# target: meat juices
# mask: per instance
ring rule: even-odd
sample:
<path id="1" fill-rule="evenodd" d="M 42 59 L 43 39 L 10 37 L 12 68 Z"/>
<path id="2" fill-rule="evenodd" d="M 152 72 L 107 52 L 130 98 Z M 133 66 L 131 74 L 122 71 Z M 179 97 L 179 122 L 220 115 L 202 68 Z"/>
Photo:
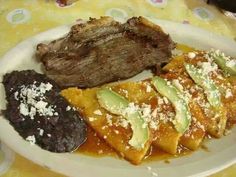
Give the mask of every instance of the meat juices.
<path id="1" fill-rule="evenodd" d="M 74 25 L 69 33 L 66 37 L 53 41 L 48 44 L 40 44 L 37 46 L 36 57 L 44 64 L 46 75 L 56 81 L 60 86 L 64 87 L 77 86 L 81 88 L 98 86 L 106 83 L 123 79 L 129 78 L 139 73 L 148 68 L 168 62 L 171 55 L 171 51 L 175 45 L 168 34 L 164 33 L 161 28 L 142 17 L 133 17 L 123 24 L 115 21 L 110 17 L 102 17 L 99 19 L 90 19 L 87 23 Z"/>
<path id="2" fill-rule="evenodd" d="M 5 75 L 4 74 L 3 82 L 6 92 L 7 106 L 6 110 L 3 112 L 5 116 L 10 122 L 15 129 L 21 136 L 32 144 L 36 144 L 46 150 L 54 152 L 68 152 L 73 151 L 85 141 L 87 136 L 87 127 L 81 116 L 74 108 L 70 107 L 68 103 L 60 94 L 60 89 L 56 83 L 42 74 L 39 74 L 32 70 L 27 70 L 23 71 L 14 71 Z"/>

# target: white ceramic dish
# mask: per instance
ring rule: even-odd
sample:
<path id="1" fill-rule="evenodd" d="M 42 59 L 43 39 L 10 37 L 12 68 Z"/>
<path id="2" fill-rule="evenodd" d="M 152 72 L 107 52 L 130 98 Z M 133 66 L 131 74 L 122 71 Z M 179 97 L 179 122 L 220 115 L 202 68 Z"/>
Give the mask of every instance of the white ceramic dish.
<path id="1" fill-rule="evenodd" d="M 199 150 L 190 155 L 175 159 L 170 160 L 170 164 L 167 164 L 161 161 L 154 161 L 137 166 L 134 166 L 123 160 L 116 159 L 111 157 L 97 158 L 82 155 L 65 153 L 61 154 L 52 153 L 41 149 L 37 145 L 32 146 L 21 138 L 9 123 L 2 117 L 0 117 L 0 139 L 11 148 L 15 151 L 29 159 L 41 165 L 69 176 L 90 177 L 144 177 L 150 177 L 156 174 L 160 177 L 164 176 L 169 177 L 179 176 L 183 177 L 188 176 L 205 176 L 216 172 L 236 162 L 236 156 L 235 152 L 236 146 L 236 127 L 231 134 L 218 140 L 208 141 L 206 145 L 209 149 L 209 153 L 203 150 Z M 150 19 L 154 22 L 160 25 L 164 30 L 170 34 L 173 39 L 177 42 L 189 45 L 199 49 L 204 49 L 217 48 L 222 50 L 232 56 L 236 56 L 236 42 L 234 41 L 217 35 L 189 25 L 175 23 L 166 21 L 162 21 L 155 19 Z M 19 44 L 5 55 L 0 61 L 0 81 L 3 74 L 12 70 L 33 69 L 40 72 L 40 65 L 36 62 L 34 57 L 35 47 L 38 43 L 52 40 L 60 37 L 66 34 L 70 28 L 69 26 L 62 26 L 37 35 Z M 4 90 L 0 83 L 0 109 L 5 108 Z M 150 170 L 146 167 L 151 167 L 151 170 Z"/>

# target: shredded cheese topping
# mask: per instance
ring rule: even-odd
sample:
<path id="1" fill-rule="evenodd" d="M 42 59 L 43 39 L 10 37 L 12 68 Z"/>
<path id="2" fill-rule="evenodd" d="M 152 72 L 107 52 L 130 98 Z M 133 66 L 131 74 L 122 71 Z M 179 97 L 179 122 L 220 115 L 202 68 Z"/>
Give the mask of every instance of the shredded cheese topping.
<path id="1" fill-rule="evenodd" d="M 45 93 L 51 90 L 53 86 L 49 83 L 40 83 L 40 85 L 38 86 L 36 86 L 36 81 L 34 84 L 26 86 L 24 85 L 21 86 L 20 92 L 15 92 L 14 95 L 16 100 L 20 100 L 20 102 L 19 109 L 21 114 L 25 116 L 29 116 L 32 119 L 34 119 L 34 117 L 37 113 L 38 114 L 41 116 L 55 116 L 59 114 L 55 111 L 55 108 L 57 108 L 53 105 L 49 105 L 45 97 Z"/>

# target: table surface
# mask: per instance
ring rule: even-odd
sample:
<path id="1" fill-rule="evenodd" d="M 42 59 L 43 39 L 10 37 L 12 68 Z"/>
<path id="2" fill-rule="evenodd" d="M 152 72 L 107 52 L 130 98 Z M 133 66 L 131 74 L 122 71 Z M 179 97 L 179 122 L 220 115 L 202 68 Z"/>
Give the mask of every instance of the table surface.
<path id="1" fill-rule="evenodd" d="M 227 17 L 218 9 L 216 7 L 207 5 L 204 0 L 120 0 L 116 1 L 108 0 L 79 0 L 68 6 L 64 7 L 53 0 L 0 0 L 0 57 L 10 49 L 20 42 L 31 36 L 54 27 L 75 22 L 81 19 L 87 19 L 90 17 L 98 17 L 106 15 L 112 16 L 116 19 L 126 19 L 132 16 L 146 16 L 194 25 L 221 35 L 236 39 L 236 20 Z M 7 177 L 59 177 L 63 175 L 55 173 L 28 160 L 3 145 L 0 144 L 0 175 Z M 236 165 L 234 165 L 216 174 L 212 175 L 212 177 L 230 177 L 236 176 Z M 9 152 L 6 156 L 1 150 L 3 148 Z"/>

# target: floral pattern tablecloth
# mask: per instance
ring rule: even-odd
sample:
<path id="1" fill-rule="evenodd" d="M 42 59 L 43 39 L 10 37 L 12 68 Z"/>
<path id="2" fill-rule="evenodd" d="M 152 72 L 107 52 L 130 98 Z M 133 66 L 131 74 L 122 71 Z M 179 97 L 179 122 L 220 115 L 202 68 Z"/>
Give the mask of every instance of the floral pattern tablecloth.
<path id="1" fill-rule="evenodd" d="M 65 6 L 53 0 L 0 0 L 0 57 L 11 48 L 13 47 L 18 43 L 29 37 L 41 32 L 60 25 L 68 24 L 91 17 L 98 17 L 108 15 L 113 17 L 118 20 L 126 19 L 132 16 L 145 16 L 162 19 L 175 21 L 180 23 L 191 24 L 228 37 L 236 39 L 236 21 L 225 16 L 216 7 L 207 5 L 204 0 L 115 0 L 79 0 L 69 6 Z M 0 144 L 0 176 L 9 177 L 58 177 L 63 176 L 37 165 L 14 152 L 3 144 Z M 234 165 L 212 176 L 213 177 L 230 177 L 236 176 L 236 165 Z"/>

